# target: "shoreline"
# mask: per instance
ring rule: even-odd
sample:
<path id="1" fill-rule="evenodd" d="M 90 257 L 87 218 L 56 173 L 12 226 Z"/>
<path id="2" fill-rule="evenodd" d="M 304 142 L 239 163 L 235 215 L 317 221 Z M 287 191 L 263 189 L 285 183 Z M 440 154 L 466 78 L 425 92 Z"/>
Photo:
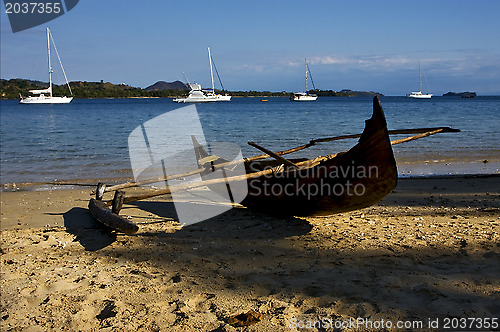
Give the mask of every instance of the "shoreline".
<path id="1" fill-rule="evenodd" d="M 407 161 L 397 162 L 398 174 L 399 178 L 406 178 L 444 176 L 456 176 L 460 177 L 477 176 L 490 176 L 500 175 L 500 160 L 492 159 L 490 155 L 490 159 L 470 161 L 427 161 L 429 160 L 412 162 Z M 107 176 L 99 178 L 75 178 L 55 179 L 52 181 L 42 181 L 14 182 L 0 183 L 0 192 L 5 192 L 21 190 L 45 190 L 64 189 L 65 185 L 69 187 L 74 183 L 74 187 L 96 186 L 98 182 L 103 182 L 109 184 L 115 184 L 134 181 L 133 177 L 129 176 L 124 176 L 124 174 L 132 174 L 132 170 L 128 169 L 121 169 L 113 173 L 107 173 Z"/>
<path id="2" fill-rule="evenodd" d="M 23 221 L 22 217 L 37 220 L 34 224 L 23 222 L 18 226 L 29 227 L 42 227 L 46 225 L 57 226 L 57 224 L 51 224 L 49 220 L 58 219 L 52 217 L 64 213 L 63 209 L 71 209 L 71 202 L 78 208 L 87 209 L 88 200 L 93 196 L 92 192 L 96 189 L 94 184 L 80 184 L 76 187 L 70 187 L 74 184 L 65 184 L 39 190 L 23 190 L 21 186 L 13 190 L 1 192 L 0 199 L 2 209 L 1 216 L 1 229 L 6 230 L 16 226 L 11 220 Z M 401 191 L 408 192 L 416 198 L 427 189 L 429 197 L 433 197 L 432 191 L 438 190 L 443 182 L 445 193 L 438 192 L 438 194 L 448 194 L 454 196 L 461 194 L 465 195 L 463 199 L 467 198 L 472 192 L 457 184 L 466 183 L 468 187 L 479 189 L 475 196 L 487 195 L 497 195 L 499 200 L 498 208 L 500 209 L 500 174 L 472 174 L 468 175 L 460 174 L 458 175 L 442 175 L 399 177 L 396 189 L 374 206 L 382 205 L 395 196 L 395 202 L 400 206 L 407 206 L 409 202 L 398 197 Z M 170 195 L 155 197 L 145 201 L 165 202 L 172 203 L 172 199 Z M 125 190 L 131 193 L 141 192 L 141 187 L 133 187 Z M 16 210 L 18 206 L 25 206 L 26 211 Z M 107 193 L 104 199 L 111 199 L 113 194 Z M 50 208 L 55 208 L 53 212 L 49 212 Z M 425 201 L 420 202 L 425 205 Z"/>
<path id="3" fill-rule="evenodd" d="M 19 187 L 14 190 L 1 192 L 0 199 L 2 209 L 1 218 L 1 229 L 6 230 L 16 226 L 12 223 L 13 219 L 23 220 L 22 216 L 35 220 L 41 220 L 35 224 L 21 223 L 24 228 L 32 226 L 41 227 L 46 225 L 53 226 L 49 221 L 51 220 L 65 209 L 71 209 L 71 203 L 80 208 L 86 209 L 88 201 L 93 195 L 95 188 L 93 184 L 85 184 L 75 188 L 71 188 L 72 184 L 65 184 L 39 190 L 24 190 Z M 484 195 L 488 196 L 497 194 L 500 198 L 500 174 L 475 174 L 461 175 L 442 175 L 399 177 L 396 189 L 374 206 L 382 205 L 395 196 L 395 203 L 401 206 L 407 206 L 409 202 L 398 197 L 401 191 L 408 192 L 416 197 L 427 189 L 429 197 L 435 196 L 431 192 L 438 190 L 441 184 L 447 184 L 448 188 L 443 188 L 444 194 L 455 195 L 460 192 L 466 196 L 470 195 L 471 191 L 458 185 L 460 183 L 466 183 L 468 187 L 478 189 L 476 196 Z M 172 202 L 171 195 L 148 199 L 157 202 Z M 131 193 L 142 190 L 138 187 L 133 187 L 125 190 Z M 16 206 L 26 206 L 26 211 L 16 210 Z M 107 193 L 104 199 L 111 199 L 113 194 Z M 50 208 L 55 208 L 54 212 L 49 212 Z M 436 184 L 430 188 L 431 183 Z M 500 201 L 497 207 L 500 209 Z M 421 204 L 427 203 L 422 200 Z M 498 187 L 494 186 L 498 183 Z M 482 195 L 480 191 L 484 191 Z"/>
<path id="4" fill-rule="evenodd" d="M 252 331 L 289 331 L 294 322 L 313 322 L 324 317 L 336 322 L 363 319 L 373 321 L 419 321 L 440 320 L 440 330 L 445 319 L 494 317 L 500 310 L 500 175 L 479 177 L 409 178 L 400 179 L 395 190 L 376 205 L 364 209 L 326 217 L 278 218 L 243 208 L 234 208 L 215 218 L 181 228 L 176 221 L 170 197 L 159 197 L 125 205 L 121 214 L 129 217 L 141 227 L 136 235 L 110 233 L 94 220 L 86 209 L 91 189 L 4 192 L 0 195 L 2 205 L 1 288 L 1 329 L 78 330 L 107 329 L 132 330 L 207 330 L 238 331 L 229 324 L 232 316 L 253 310 L 262 315 L 261 320 L 245 330 Z"/>
<path id="5" fill-rule="evenodd" d="M 19 182 L 0 184 L 0 193 L 17 192 L 44 191 L 63 190 L 94 189 L 97 185 L 97 183 L 102 182 L 108 185 L 114 185 L 129 182 L 134 182 L 134 179 L 129 177 L 116 177 L 116 178 L 84 179 L 75 179 L 41 182 Z M 432 173 L 426 174 L 416 174 L 415 172 L 401 171 L 398 176 L 398 180 L 425 179 L 437 179 L 458 178 L 462 178 L 466 179 L 471 178 L 483 178 L 500 177 L 500 172 L 488 173 L 450 173 L 446 174 L 440 173 L 436 174 Z"/>

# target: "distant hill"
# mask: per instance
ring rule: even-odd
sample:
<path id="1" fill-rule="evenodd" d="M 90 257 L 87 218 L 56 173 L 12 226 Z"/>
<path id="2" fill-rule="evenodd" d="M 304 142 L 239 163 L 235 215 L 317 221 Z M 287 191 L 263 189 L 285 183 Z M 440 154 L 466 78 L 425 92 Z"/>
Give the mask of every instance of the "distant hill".
<path id="1" fill-rule="evenodd" d="M 445 94 L 442 95 L 446 97 L 451 97 L 458 96 L 464 98 L 473 98 L 477 96 L 475 92 L 461 92 L 457 93 L 453 92 L 449 92 Z"/>
<path id="2" fill-rule="evenodd" d="M 136 98 L 140 97 L 153 98 L 171 98 L 186 95 L 189 89 L 185 84 L 179 81 L 170 82 L 159 81 L 152 85 L 144 89 L 123 84 L 115 84 L 102 81 L 98 82 L 76 81 L 69 82 L 75 98 Z M 26 96 L 29 90 L 44 88 L 48 87 L 48 83 L 30 80 L 20 79 L 9 79 L 11 80 L 0 79 L 0 99 L 18 99 L 20 94 Z M 383 95 L 379 93 L 371 91 L 355 91 L 348 89 L 344 89 L 340 91 L 326 90 L 310 90 L 309 92 L 314 93 L 322 97 L 349 97 Z M 235 97 L 249 97 L 278 96 L 285 97 L 291 94 L 285 91 L 280 92 L 260 91 L 230 91 L 229 93 Z M 59 96 L 68 95 L 69 91 L 65 85 L 53 85 L 53 89 L 54 95 Z M 216 89 L 216 92 L 222 92 Z M 461 93 L 463 97 L 465 93 Z"/>
<path id="3" fill-rule="evenodd" d="M 73 81 L 69 83 L 73 91 L 74 96 L 77 98 L 107 98 L 111 97 L 115 98 L 138 97 L 144 96 L 142 89 L 124 84 L 115 84 L 108 82 L 101 81 L 101 82 Z M 58 86 L 58 89 L 65 89 L 65 86 Z M 68 93 L 63 90 L 59 93 Z"/>
<path id="4" fill-rule="evenodd" d="M 35 80 L 23 79 L 14 79 L 10 82 L 21 84 L 26 84 L 37 87 L 43 88 L 47 88 L 49 85 L 49 83 Z M 3 79 L 2 79 L 2 81 L 7 81 Z"/>
<path id="5" fill-rule="evenodd" d="M 43 89 L 48 87 L 48 82 L 44 82 L 15 78 L 17 79 L 4 80 L 6 79 L 0 79 L 0 98 L 5 99 L 15 99 L 19 98 L 19 93 L 26 93 L 30 90 L 35 89 Z"/>
<path id="6" fill-rule="evenodd" d="M 149 91 L 153 91 L 172 90 L 189 90 L 188 86 L 183 83 L 184 82 L 177 81 L 171 82 L 159 81 L 149 86 L 144 89 L 144 90 Z"/>
<path id="7" fill-rule="evenodd" d="M 170 89 L 165 90 L 153 88 L 151 90 L 147 90 L 123 84 L 115 84 L 103 81 L 99 82 L 73 81 L 69 83 L 75 98 L 119 98 L 142 97 L 162 97 L 166 98 L 179 96 L 185 92 L 187 88 L 182 82 L 165 83 Z M 9 79 L 11 80 L 0 79 L 0 99 L 18 99 L 20 94 L 27 95 L 29 90 L 44 88 L 48 87 L 48 83 L 36 81 L 20 79 Z M 53 85 L 53 89 L 54 95 L 68 95 L 69 91 L 65 85 Z M 172 87 L 179 86 L 179 89 L 173 90 Z"/>

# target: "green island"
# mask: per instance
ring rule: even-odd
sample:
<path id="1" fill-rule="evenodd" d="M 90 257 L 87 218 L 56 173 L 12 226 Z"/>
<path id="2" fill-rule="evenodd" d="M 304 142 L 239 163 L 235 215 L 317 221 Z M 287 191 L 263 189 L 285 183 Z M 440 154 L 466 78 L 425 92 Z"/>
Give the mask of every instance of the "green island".
<path id="1" fill-rule="evenodd" d="M 69 83 L 74 97 L 83 99 L 90 98 L 171 98 L 188 95 L 189 87 L 180 81 L 170 82 L 159 81 L 152 85 L 145 88 L 134 87 L 124 84 L 115 84 L 101 81 L 99 82 L 73 81 Z M 19 99 L 20 95 L 26 96 L 30 90 L 47 88 L 49 83 L 24 79 L 0 79 L 0 99 Z M 339 97 L 372 96 L 378 95 L 382 97 L 382 94 L 375 92 L 356 91 L 344 89 L 340 91 L 326 90 L 310 90 L 309 93 L 313 93 L 319 96 Z M 235 97 L 287 97 L 292 93 L 284 91 L 279 92 L 263 91 L 227 91 L 215 90 L 219 93 L 228 93 Z M 59 96 L 68 95 L 68 90 L 66 85 L 53 85 L 53 94 Z"/>

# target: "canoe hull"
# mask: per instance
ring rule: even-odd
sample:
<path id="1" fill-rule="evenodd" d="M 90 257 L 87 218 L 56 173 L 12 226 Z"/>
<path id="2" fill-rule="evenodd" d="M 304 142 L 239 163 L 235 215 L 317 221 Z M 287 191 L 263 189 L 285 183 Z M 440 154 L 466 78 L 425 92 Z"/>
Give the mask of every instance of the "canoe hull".
<path id="1" fill-rule="evenodd" d="M 395 188 L 397 183 L 397 169 L 387 129 L 385 117 L 379 101 L 375 96 L 373 114 L 371 119 L 367 120 L 365 128 L 361 137 L 356 145 L 346 152 L 318 160 L 316 165 L 300 170 L 289 170 L 248 180 L 248 194 L 242 204 L 250 208 L 281 215 L 312 216 L 328 215 L 360 209 L 370 206 L 378 202 Z M 246 163 L 247 173 L 279 165 L 278 161 L 256 162 Z"/>

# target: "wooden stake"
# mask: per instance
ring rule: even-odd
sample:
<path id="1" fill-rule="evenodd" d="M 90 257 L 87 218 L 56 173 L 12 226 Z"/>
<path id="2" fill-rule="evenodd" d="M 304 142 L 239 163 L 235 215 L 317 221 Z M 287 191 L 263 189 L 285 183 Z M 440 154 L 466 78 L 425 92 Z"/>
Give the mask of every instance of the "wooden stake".
<path id="1" fill-rule="evenodd" d="M 115 193 L 112 203 L 112 213 L 116 214 L 120 214 L 119 213 L 123 205 L 125 198 L 125 192 L 120 190 L 117 190 Z"/>
<path id="2" fill-rule="evenodd" d="M 102 201 L 104 193 L 106 188 L 106 184 L 101 182 L 100 181 L 97 185 L 96 194 L 96 200 L 101 201 Z"/>

